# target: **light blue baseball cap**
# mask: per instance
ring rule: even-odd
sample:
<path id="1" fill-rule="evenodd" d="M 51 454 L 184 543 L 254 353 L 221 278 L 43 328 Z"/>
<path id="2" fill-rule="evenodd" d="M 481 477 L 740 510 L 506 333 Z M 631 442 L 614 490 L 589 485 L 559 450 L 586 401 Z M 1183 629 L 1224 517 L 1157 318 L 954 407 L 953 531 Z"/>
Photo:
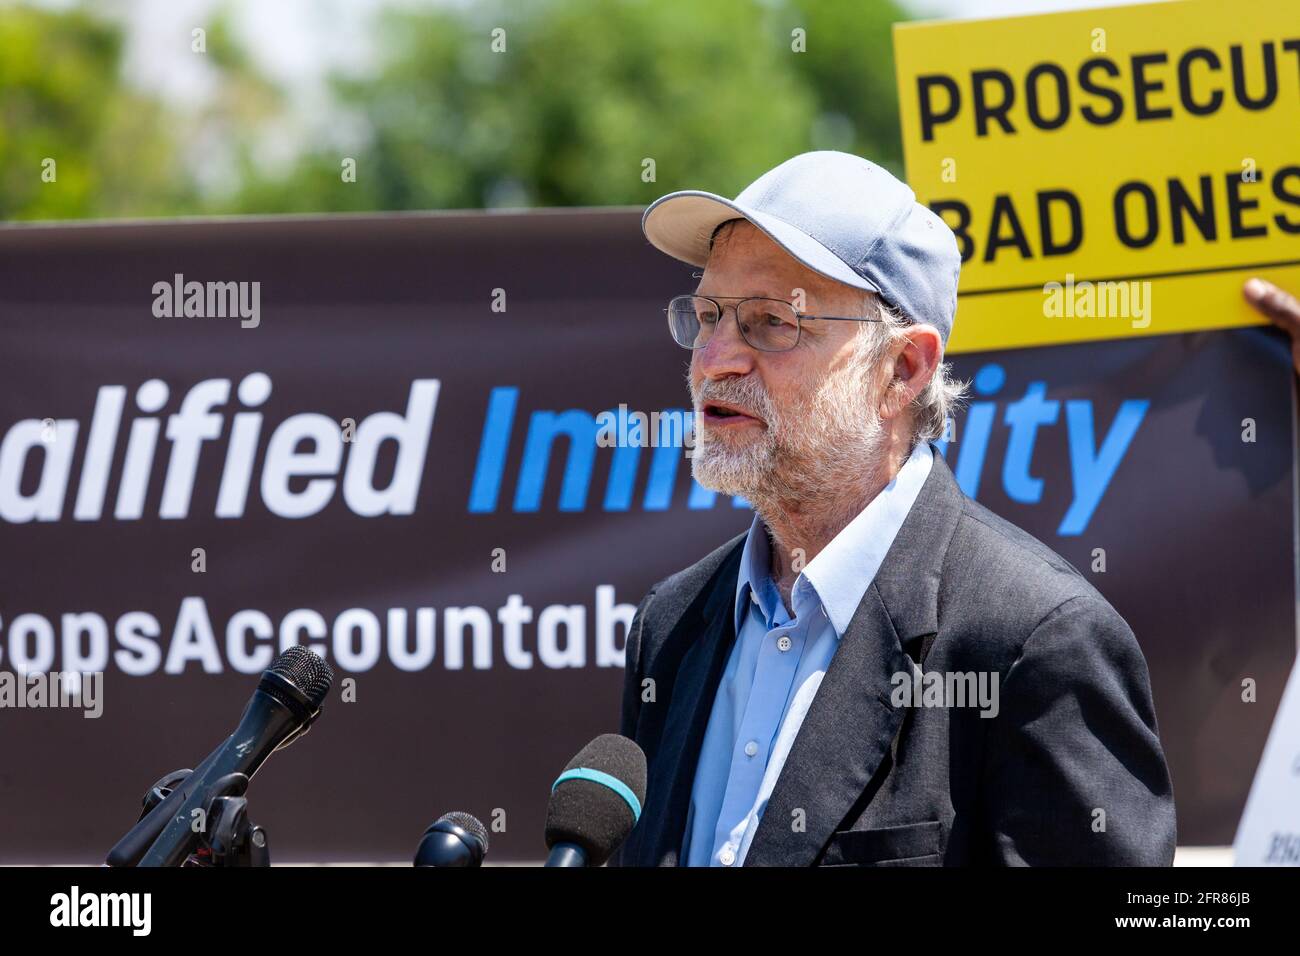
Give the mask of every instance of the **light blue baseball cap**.
<path id="1" fill-rule="evenodd" d="M 646 238 L 664 253 L 696 266 L 705 266 L 713 233 L 724 221 L 746 218 L 807 268 L 852 287 L 876 293 L 911 321 L 935 326 L 946 344 L 953 325 L 961 260 L 954 234 L 938 215 L 916 201 L 912 189 L 881 167 L 861 157 L 837 151 L 816 151 L 797 155 L 759 177 L 733 200 L 696 189 L 674 192 L 659 198 L 644 211 L 642 226 Z"/>

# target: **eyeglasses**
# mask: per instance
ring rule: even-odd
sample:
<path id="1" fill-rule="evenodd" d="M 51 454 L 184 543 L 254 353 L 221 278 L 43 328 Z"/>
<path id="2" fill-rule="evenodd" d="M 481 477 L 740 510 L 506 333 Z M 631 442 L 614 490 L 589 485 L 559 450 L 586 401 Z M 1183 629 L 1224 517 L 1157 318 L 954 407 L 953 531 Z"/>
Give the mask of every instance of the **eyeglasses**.
<path id="1" fill-rule="evenodd" d="M 747 344 L 759 351 L 778 352 L 793 349 L 799 342 L 803 320 L 876 322 L 882 319 L 808 314 L 797 311 L 792 303 L 784 300 L 759 297 L 681 295 L 671 299 L 666 312 L 671 333 L 675 342 L 685 348 L 695 350 L 705 348 L 725 312 L 720 300 L 735 300 L 735 316 L 741 336 Z"/>

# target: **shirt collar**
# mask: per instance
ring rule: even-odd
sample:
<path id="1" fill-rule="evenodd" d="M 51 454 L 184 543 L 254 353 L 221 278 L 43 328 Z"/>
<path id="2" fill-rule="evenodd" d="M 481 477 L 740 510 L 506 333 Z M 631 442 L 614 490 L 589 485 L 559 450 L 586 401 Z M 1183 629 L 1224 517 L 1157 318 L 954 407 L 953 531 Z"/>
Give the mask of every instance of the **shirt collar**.
<path id="1" fill-rule="evenodd" d="M 801 571 L 792 592 L 796 612 L 801 614 L 809 597 L 824 610 L 838 637 L 842 637 L 931 470 L 934 455 L 928 443 L 919 441 L 893 480 Z M 740 635 L 749 603 L 754 600 L 770 628 L 788 618 L 771 574 L 769 534 L 761 519 L 756 513 L 743 546 L 736 591 L 735 610 L 736 635 Z"/>
<path id="2" fill-rule="evenodd" d="M 736 635 L 740 634 L 750 601 L 756 603 L 766 622 L 771 626 L 775 625 L 778 615 L 782 618 L 787 616 L 771 573 L 770 562 L 770 541 L 766 527 L 756 512 L 743 547 L 739 570 L 735 601 Z"/>

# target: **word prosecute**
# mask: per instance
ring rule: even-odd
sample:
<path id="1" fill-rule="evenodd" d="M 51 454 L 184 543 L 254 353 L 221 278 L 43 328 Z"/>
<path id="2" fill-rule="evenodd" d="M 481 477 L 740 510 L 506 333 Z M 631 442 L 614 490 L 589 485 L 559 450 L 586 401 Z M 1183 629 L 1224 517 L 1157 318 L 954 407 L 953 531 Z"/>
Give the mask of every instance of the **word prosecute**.
<path id="1" fill-rule="evenodd" d="M 1106 126 L 1117 122 L 1129 112 L 1124 93 L 1129 93 L 1133 118 L 1141 122 L 1172 119 L 1176 105 L 1189 116 L 1208 117 L 1223 109 L 1230 93 L 1233 101 L 1246 111 L 1267 110 L 1282 97 L 1294 100 L 1300 93 L 1300 69 L 1286 70 L 1285 54 L 1293 54 L 1300 66 L 1300 38 L 1261 43 L 1258 67 L 1247 66 L 1247 52 L 1240 43 L 1228 47 L 1226 67 L 1221 53 L 1205 47 L 1193 47 L 1173 58 L 1166 52 L 1137 53 L 1128 58 L 1127 69 L 1110 56 L 1097 56 L 1081 62 L 1071 76 L 1063 66 L 1049 62 L 1036 63 L 1018 78 L 999 68 L 972 70 L 964 81 L 943 72 L 917 75 L 916 82 L 922 141 L 933 142 L 940 127 L 966 119 L 980 138 L 996 131 L 1009 136 L 1022 131 L 1018 116 L 1039 131 L 1052 131 L 1064 127 L 1075 113 L 1089 125 Z M 1016 110 L 1018 90 L 1024 101 L 1023 111 Z M 1174 85 L 1176 97 L 1165 91 L 1169 83 Z"/>

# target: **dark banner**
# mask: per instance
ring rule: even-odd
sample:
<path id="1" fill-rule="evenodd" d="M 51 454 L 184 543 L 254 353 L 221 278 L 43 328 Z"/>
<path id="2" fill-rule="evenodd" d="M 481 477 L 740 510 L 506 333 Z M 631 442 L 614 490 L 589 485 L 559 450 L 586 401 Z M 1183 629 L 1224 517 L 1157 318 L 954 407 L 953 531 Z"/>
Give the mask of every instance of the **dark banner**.
<path id="1" fill-rule="evenodd" d="M 425 826 L 449 809 L 472 812 L 491 827 L 494 860 L 538 859 L 549 783 L 589 737 L 616 729 L 624 639 L 633 609 L 651 583 L 693 562 L 749 524 L 746 504 L 695 487 L 679 429 L 689 405 L 684 376 L 689 355 L 670 342 L 662 310 L 670 294 L 692 290 L 691 270 L 645 244 L 634 212 L 624 210 L 5 228 L 0 241 L 0 862 L 95 862 L 134 820 L 145 789 L 170 770 L 192 766 L 232 730 L 260 672 L 281 648 L 300 642 L 326 655 L 338 674 L 322 718 L 305 738 L 271 759 L 249 794 L 276 861 L 408 859 Z M 1181 844 L 1229 844 L 1296 650 L 1290 352 L 1273 332 L 1247 329 L 960 355 L 953 362 L 975 388 L 944 452 L 966 491 L 1062 553 L 1112 601 L 1135 630 L 1150 666 L 1160 729 L 1173 774 Z M 79 706 L 50 706 L 75 678 L 84 673 Z"/>

